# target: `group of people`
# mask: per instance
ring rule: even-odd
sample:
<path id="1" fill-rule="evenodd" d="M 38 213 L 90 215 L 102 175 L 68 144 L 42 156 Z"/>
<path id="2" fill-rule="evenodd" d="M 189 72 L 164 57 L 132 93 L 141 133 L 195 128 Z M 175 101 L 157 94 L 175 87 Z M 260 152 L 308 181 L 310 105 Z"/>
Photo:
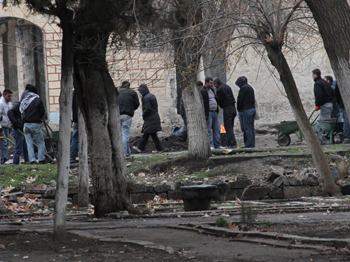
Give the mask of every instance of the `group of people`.
<path id="1" fill-rule="evenodd" d="M 44 137 L 40 125 L 45 114 L 45 109 L 43 103 L 38 94 L 38 90 L 35 86 L 28 84 L 19 101 L 12 104 L 12 91 L 7 89 L 4 90 L 0 101 L 1 134 L 0 139 L 1 164 L 5 164 L 9 160 L 8 143 L 8 139 L 11 128 L 12 128 L 12 135 L 15 140 L 15 152 L 13 158 L 13 164 L 19 165 L 20 157 L 23 156 L 25 162 L 32 164 L 36 163 L 37 159 L 39 164 L 46 164 L 45 153 L 45 146 Z M 38 159 L 36 157 L 33 144 L 35 139 L 38 149 Z"/>
<path id="2" fill-rule="evenodd" d="M 348 118 L 342 98 L 340 94 L 338 86 L 335 80 L 334 81 L 332 76 L 325 76 L 323 80 L 321 76 L 321 71 L 318 69 L 314 69 L 312 72 L 312 77 L 314 81 L 315 111 L 319 111 L 319 116 L 318 120 L 328 120 L 337 117 L 338 113 L 340 113 L 343 120 L 343 143 L 350 143 L 350 127 Z M 323 144 L 327 144 L 326 139 L 324 135 L 324 131 L 322 130 L 321 126 L 318 126 L 318 132 L 317 136 L 320 143 Z"/>
<path id="3" fill-rule="evenodd" d="M 208 131 L 210 146 L 215 149 L 221 149 L 219 114 L 219 108 L 223 108 L 224 124 L 227 136 L 227 148 L 237 148 L 237 144 L 233 130 L 234 126 L 234 120 L 237 115 L 236 108 L 236 101 L 232 91 L 231 87 L 225 84 L 218 78 L 206 77 L 204 86 L 200 80 L 196 84 L 202 96 Z M 255 91 L 253 87 L 249 85 L 246 77 L 242 76 L 237 79 L 236 84 L 240 89 L 237 100 L 237 109 L 241 127 L 244 138 L 244 147 L 249 148 L 255 147 L 255 134 L 254 123 L 256 115 Z M 150 93 L 148 88 L 144 83 L 138 87 L 138 91 L 142 97 L 142 115 L 144 122 L 142 129 L 143 134 L 138 146 L 134 146 L 133 149 L 140 153 L 144 151 L 149 138 L 151 136 L 156 148 L 155 152 L 162 152 L 162 145 L 156 133 L 162 130 L 158 110 L 158 106 L 156 97 Z M 134 112 L 140 105 L 137 93 L 131 89 L 129 81 L 124 81 L 119 89 L 119 94 L 118 98 L 119 104 L 120 117 L 122 129 L 124 151 L 125 157 L 129 158 L 131 154 L 130 143 L 130 129 Z M 186 115 L 182 113 L 184 119 Z M 186 127 L 186 119 L 184 124 Z"/>
<path id="4" fill-rule="evenodd" d="M 237 115 L 236 108 L 236 101 L 233 93 L 231 87 L 224 83 L 217 77 L 213 78 L 207 76 L 205 80 L 205 86 L 200 80 L 196 84 L 199 89 L 203 99 L 205 113 L 207 124 L 209 139 L 211 148 L 218 149 L 222 148 L 220 136 L 219 108 L 223 108 L 223 115 L 224 127 L 226 132 L 227 142 L 227 148 L 232 149 L 238 148 L 234 133 L 234 120 Z M 244 148 L 251 148 L 255 147 L 255 135 L 254 122 L 256 117 L 255 94 L 254 88 L 248 84 L 248 80 L 245 76 L 241 76 L 236 80 L 235 84 L 240 88 L 237 99 L 237 108 L 241 129 L 243 133 L 244 143 Z"/>
<path id="5" fill-rule="evenodd" d="M 211 149 L 218 149 L 222 148 L 220 136 L 220 128 L 219 111 L 221 107 L 223 111 L 223 125 L 225 129 L 227 140 L 226 147 L 230 149 L 237 149 L 237 143 L 234 132 L 234 121 L 236 116 L 238 116 L 244 140 L 244 148 L 251 148 L 255 147 L 255 136 L 254 121 L 258 118 L 256 107 L 255 90 L 248 82 L 246 76 L 242 76 L 237 79 L 235 83 L 239 88 L 237 100 L 237 104 L 233 93 L 231 87 L 224 83 L 217 77 L 214 78 L 206 77 L 204 85 L 200 80 L 196 84 L 202 96 L 210 145 Z M 312 76 L 314 80 L 315 110 L 319 112 L 319 120 L 325 120 L 330 119 L 339 112 L 344 120 L 344 132 L 343 130 L 344 143 L 350 143 L 350 127 L 349 122 L 341 96 L 337 85 L 331 76 L 326 76 L 322 79 L 320 70 L 316 69 L 312 71 Z M 157 100 L 155 96 L 149 92 L 148 88 L 145 84 L 141 84 L 138 89 L 142 97 L 142 115 L 144 122 L 142 129 L 143 134 L 138 146 L 132 147 L 138 152 L 144 151 L 149 138 L 153 139 L 156 148 L 156 152 L 162 152 L 162 145 L 156 133 L 162 130 L 159 117 Z M 131 153 L 129 141 L 131 124 L 134 112 L 140 105 L 137 93 L 131 89 L 129 81 L 124 81 L 119 89 L 119 103 L 121 124 L 122 128 L 124 151 L 126 158 L 130 157 Z M 323 131 L 319 125 L 318 138 L 321 143 L 326 143 Z M 184 119 L 184 127 L 186 127 L 186 116 L 183 109 L 181 114 Z"/>

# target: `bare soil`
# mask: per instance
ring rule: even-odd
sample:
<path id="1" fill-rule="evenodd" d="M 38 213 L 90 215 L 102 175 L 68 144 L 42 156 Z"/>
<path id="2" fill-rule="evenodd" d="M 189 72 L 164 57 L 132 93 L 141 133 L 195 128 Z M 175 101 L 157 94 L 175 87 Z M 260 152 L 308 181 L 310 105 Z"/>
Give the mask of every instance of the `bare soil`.
<path id="1" fill-rule="evenodd" d="M 171 255 L 165 252 L 159 250 L 143 248 L 137 245 L 125 244 L 117 242 L 103 242 L 87 238 L 81 237 L 68 233 L 67 238 L 54 243 L 52 234 L 45 233 L 41 234 L 35 233 L 25 233 L 21 234 L 1 235 L 0 240 L 0 261 L 12 262 L 23 261 L 33 262 L 44 261 L 75 261 L 96 262 L 101 261 L 105 262 L 126 261 L 183 261 L 187 259 L 176 254 Z"/>

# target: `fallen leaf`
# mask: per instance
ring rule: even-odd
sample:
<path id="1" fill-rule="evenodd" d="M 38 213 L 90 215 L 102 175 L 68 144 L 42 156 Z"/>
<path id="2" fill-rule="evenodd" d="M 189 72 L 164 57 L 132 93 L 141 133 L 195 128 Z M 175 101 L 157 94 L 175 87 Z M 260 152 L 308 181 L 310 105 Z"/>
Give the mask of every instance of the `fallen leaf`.
<path id="1" fill-rule="evenodd" d="M 243 234 L 241 233 L 237 235 L 236 238 L 243 238 Z"/>
<path id="2" fill-rule="evenodd" d="M 295 248 L 293 246 L 289 245 L 288 245 L 287 249 L 290 249 L 288 250 Z"/>
<path id="3" fill-rule="evenodd" d="M 283 236 L 283 234 L 282 233 L 279 233 L 277 234 L 276 235 L 277 240 L 278 238 Z"/>
<path id="4" fill-rule="evenodd" d="M 0 249 L 5 249 L 5 245 L 1 244 L 0 245 Z"/>
<path id="5" fill-rule="evenodd" d="M 267 232 L 267 229 L 262 229 L 261 232 Z"/>
<path id="6" fill-rule="evenodd" d="M 28 256 L 24 256 L 23 259 L 28 259 L 29 257 Z"/>

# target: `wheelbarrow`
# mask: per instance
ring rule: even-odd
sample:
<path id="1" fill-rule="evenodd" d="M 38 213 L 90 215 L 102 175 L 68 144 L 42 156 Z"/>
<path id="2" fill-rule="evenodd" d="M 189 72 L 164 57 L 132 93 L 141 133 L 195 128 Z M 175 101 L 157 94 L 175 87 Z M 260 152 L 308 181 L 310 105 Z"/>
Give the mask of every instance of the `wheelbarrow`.
<path id="1" fill-rule="evenodd" d="M 281 146 L 286 147 L 284 146 L 289 146 L 291 142 L 290 134 L 295 133 L 296 133 L 299 142 L 303 141 L 303 137 L 298 125 L 296 121 L 284 121 L 279 124 L 274 126 L 278 131 L 278 135 L 277 140 L 278 145 Z M 318 115 L 309 123 L 313 126 L 316 125 L 315 123 L 318 117 Z M 315 109 L 311 114 L 308 119 L 310 121 L 315 111 Z"/>
<path id="2" fill-rule="evenodd" d="M 340 114 L 339 113 L 335 119 L 323 120 L 319 120 L 317 121 L 321 128 L 324 132 L 324 136 L 328 137 L 329 135 L 329 144 L 333 144 L 334 142 L 334 136 L 338 134 L 343 132 L 343 120 L 341 119 L 339 119 Z"/>

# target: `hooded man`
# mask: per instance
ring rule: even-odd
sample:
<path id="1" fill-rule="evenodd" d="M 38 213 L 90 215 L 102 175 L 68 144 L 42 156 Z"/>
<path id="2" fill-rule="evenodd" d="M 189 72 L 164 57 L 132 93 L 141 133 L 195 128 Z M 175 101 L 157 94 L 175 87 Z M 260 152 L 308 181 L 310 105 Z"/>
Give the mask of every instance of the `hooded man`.
<path id="1" fill-rule="evenodd" d="M 226 131 L 227 139 L 227 144 L 228 148 L 233 149 L 237 148 L 237 144 L 233 130 L 234 126 L 234 120 L 237 115 L 235 105 L 235 100 L 231 87 L 227 85 L 222 83 L 220 79 L 217 77 L 213 78 L 214 85 L 217 89 L 216 96 L 216 100 L 218 104 L 222 109 L 223 107 L 224 126 Z"/>
<path id="2" fill-rule="evenodd" d="M 142 115 L 144 122 L 142 129 L 143 135 L 139 144 L 138 147 L 134 146 L 133 149 L 140 153 L 145 150 L 149 137 L 150 135 L 156 147 L 156 151 L 151 152 L 154 153 L 161 153 L 162 149 L 161 143 L 157 135 L 157 132 L 162 130 L 161 126 L 160 119 L 158 112 L 158 106 L 156 97 L 150 93 L 148 88 L 145 84 L 141 84 L 138 89 L 139 92 L 142 96 Z"/>
<path id="3" fill-rule="evenodd" d="M 241 76 L 236 80 L 235 84 L 240 88 L 237 100 L 237 108 L 242 132 L 243 132 L 245 148 L 251 148 L 255 147 L 255 135 L 254 122 L 256 113 L 255 104 L 255 98 L 254 89 L 249 85 L 246 76 Z"/>
<path id="4" fill-rule="evenodd" d="M 27 95 L 22 99 L 20 106 L 20 110 L 24 124 L 23 130 L 25 135 L 25 138 L 27 145 L 29 160 L 32 164 L 36 163 L 36 158 L 34 153 L 33 140 L 34 139 L 38 147 L 38 156 L 39 164 L 46 164 L 45 153 L 45 144 L 43 134 L 40 125 L 45 114 L 45 109 L 42 101 L 37 93 L 37 89 L 35 86 L 31 86 L 28 91 Z"/>
<path id="5" fill-rule="evenodd" d="M 314 80 L 315 109 L 316 111 L 320 110 L 319 116 L 318 120 L 327 120 L 331 119 L 331 113 L 333 109 L 333 105 L 334 93 L 330 83 L 321 78 L 321 71 L 318 69 L 314 69 L 312 72 L 312 77 Z M 319 130 L 317 135 L 319 140 L 321 144 L 326 144 L 326 140 L 324 136 L 323 135 L 323 131 L 319 124 L 318 126 Z"/>
<path id="6" fill-rule="evenodd" d="M 130 89 L 130 82 L 126 81 L 123 81 L 121 86 L 119 90 L 119 94 L 118 98 L 120 113 L 120 118 L 122 129 L 123 144 L 125 157 L 130 157 L 131 153 L 129 142 L 130 134 L 130 130 L 132 122 L 132 117 L 134 116 L 134 112 L 140 105 L 137 93 L 134 90 Z"/>

